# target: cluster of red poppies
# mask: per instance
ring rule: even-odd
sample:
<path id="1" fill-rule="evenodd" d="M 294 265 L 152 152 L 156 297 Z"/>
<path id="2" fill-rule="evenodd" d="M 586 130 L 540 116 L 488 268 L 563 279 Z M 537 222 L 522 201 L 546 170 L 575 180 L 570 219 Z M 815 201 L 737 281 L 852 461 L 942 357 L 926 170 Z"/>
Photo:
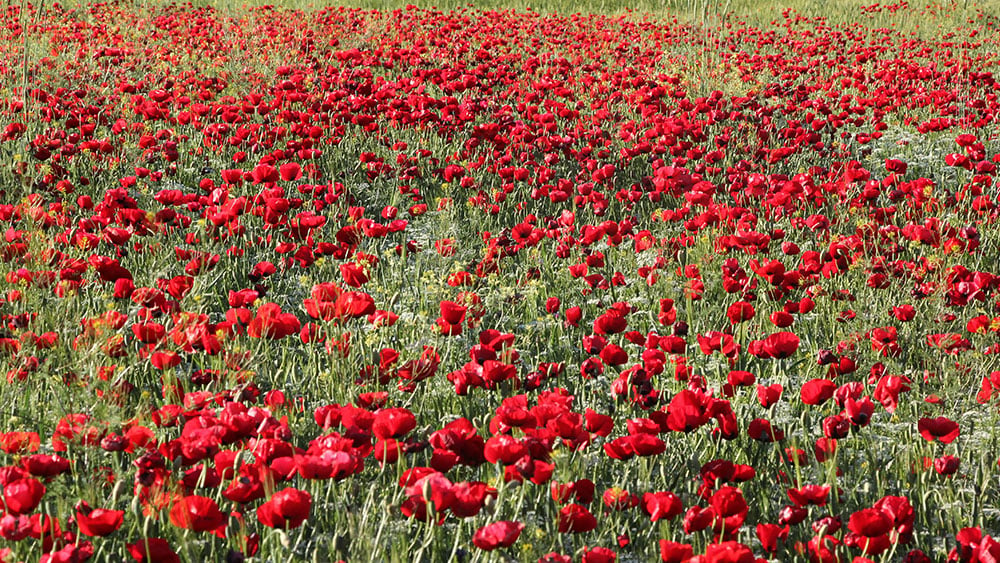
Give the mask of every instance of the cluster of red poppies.
<path id="1" fill-rule="evenodd" d="M 612 562 L 616 557 L 699 563 L 799 559 L 823 563 L 882 560 L 984 562 L 999 558 L 995 451 L 1000 320 L 997 168 L 1000 158 L 997 18 L 968 6 L 922 10 L 905 3 L 867 6 L 850 25 L 788 13 L 775 22 L 699 26 L 647 18 L 416 9 L 380 13 L 340 8 L 304 12 L 266 7 L 227 13 L 184 5 L 10 5 L 0 13 L 1 67 L 0 257 L 8 268 L 0 284 L 0 409 L 9 414 L 0 425 L 0 559 L 45 561 L 364 557 L 459 560 L 497 549 L 513 560 Z M 870 24 L 890 18 L 950 22 L 960 9 L 967 23 L 933 39 Z"/>

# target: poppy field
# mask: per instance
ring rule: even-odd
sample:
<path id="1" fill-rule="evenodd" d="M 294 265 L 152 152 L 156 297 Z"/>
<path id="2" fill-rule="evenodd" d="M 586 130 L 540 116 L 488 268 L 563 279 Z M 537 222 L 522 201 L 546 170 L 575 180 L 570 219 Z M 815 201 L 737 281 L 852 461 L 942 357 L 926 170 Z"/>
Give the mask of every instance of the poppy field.
<path id="1" fill-rule="evenodd" d="M 1000 18 L 971 5 L 903 2 L 869 5 L 838 21 L 787 10 L 773 19 L 563 14 L 519 10 L 254 7 L 230 10 L 176 3 L 8 4 L 0 12 L 0 554 L 1 561 L 409 561 L 982 562 L 1000 560 L 1000 82 Z"/>

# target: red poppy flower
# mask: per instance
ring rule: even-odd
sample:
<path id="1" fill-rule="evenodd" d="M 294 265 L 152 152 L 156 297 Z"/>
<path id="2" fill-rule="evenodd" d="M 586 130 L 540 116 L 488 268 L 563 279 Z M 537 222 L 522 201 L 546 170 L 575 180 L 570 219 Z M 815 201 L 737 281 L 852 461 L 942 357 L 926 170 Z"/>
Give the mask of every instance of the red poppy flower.
<path id="1" fill-rule="evenodd" d="M 609 344 L 600 351 L 599 356 L 604 363 L 609 366 L 620 366 L 628 362 L 628 353 L 621 347 L 615 344 Z"/>
<path id="2" fill-rule="evenodd" d="M 254 184 L 269 183 L 277 182 L 280 178 L 280 170 L 269 164 L 259 164 L 251 171 L 250 176 Z"/>
<path id="3" fill-rule="evenodd" d="M 21 465 L 32 475 L 38 477 L 51 477 L 70 471 L 70 461 L 56 454 L 35 454 L 22 458 Z"/>
<path id="4" fill-rule="evenodd" d="M 637 434 L 625 437 L 629 443 L 629 449 L 636 455 L 642 457 L 659 455 L 665 451 L 665 443 L 659 436 L 648 434 Z"/>
<path id="5" fill-rule="evenodd" d="M 817 439 L 814 445 L 814 453 L 817 460 L 822 463 L 829 459 L 831 459 L 837 448 L 837 440 L 825 437 L 817 438 Z"/>
<path id="6" fill-rule="evenodd" d="M 764 408 L 768 408 L 777 402 L 780 398 L 783 388 L 781 384 L 773 384 L 768 386 L 760 385 L 756 386 L 758 401 Z"/>
<path id="7" fill-rule="evenodd" d="M 973 550 L 983 541 L 983 535 L 980 527 L 968 527 L 960 529 L 956 534 L 955 538 L 959 545 L 953 553 L 962 561 L 967 561 L 972 560 Z"/>
<path id="8" fill-rule="evenodd" d="M 466 418 L 461 418 L 445 425 L 442 429 L 435 432 L 430 436 L 429 441 L 434 450 L 435 457 L 448 453 L 452 465 L 459 463 L 470 466 L 475 466 L 485 462 L 484 451 L 484 440 L 477 432 L 474 426 Z"/>
<path id="9" fill-rule="evenodd" d="M 86 540 L 68 544 L 57 549 L 58 546 L 53 546 L 49 552 L 41 556 L 38 563 L 55 563 L 68 562 L 85 561 L 93 556 L 94 552 L 92 543 Z"/>
<path id="10" fill-rule="evenodd" d="M 916 314 L 916 310 L 912 305 L 906 304 L 901 306 L 893 306 L 891 309 L 891 315 L 901 322 L 907 322 L 913 320 Z"/>
<path id="11" fill-rule="evenodd" d="M 584 416 L 585 420 L 585 427 L 588 432 L 600 436 L 607 437 L 611 432 L 613 428 L 613 420 L 610 416 L 598 413 L 590 408 L 586 408 Z"/>
<path id="12" fill-rule="evenodd" d="M 526 456 L 513 465 L 505 467 L 504 472 L 504 478 L 505 482 L 509 482 L 513 481 L 522 482 L 526 479 L 537 485 L 544 484 L 550 480 L 555 468 L 554 464 Z"/>
<path id="13" fill-rule="evenodd" d="M 835 440 L 845 438 L 849 435 L 851 427 L 849 419 L 839 415 L 833 415 L 825 418 L 822 424 L 823 433 L 826 438 Z"/>
<path id="14" fill-rule="evenodd" d="M 182 358 L 176 352 L 170 351 L 158 351 L 151 354 L 150 361 L 154 368 L 161 370 L 169 370 L 181 364 Z"/>
<path id="15" fill-rule="evenodd" d="M 453 500 L 450 506 L 451 512 L 456 516 L 463 518 L 468 518 L 478 515 L 484 506 L 486 499 L 490 497 L 496 498 L 497 494 L 497 490 L 482 482 L 477 481 L 475 482 L 462 482 L 454 484 L 452 488 Z"/>
<path id="16" fill-rule="evenodd" d="M 756 526 L 756 532 L 761 544 L 762 548 L 769 553 L 776 553 L 779 540 L 787 540 L 791 528 L 787 525 L 782 526 L 778 524 L 768 523 L 761 523 Z"/>
<path id="17" fill-rule="evenodd" d="M 37 480 L 29 477 L 25 477 L 10 481 L 3 488 L 3 497 L 4 503 L 8 511 L 13 514 L 26 514 L 31 512 L 37 507 L 46 491 L 45 486 Z"/>
<path id="18" fill-rule="evenodd" d="M 728 373 L 727 378 L 727 382 L 734 387 L 745 386 L 749 386 L 755 384 L 756 378 L 754 374 L 748 371 L 740 370 L 733 370 Z"/>
<path id="19" fill-rule="evenodd" d="M 624 460 L 629 459 L 635 456 L 635 452 L 632 446 L 631 436 L 623 436 L 605 443 L 603 446 L 605 452 L 611 459 Z"/>
<path id="20" fill-rule="evenodd" d="M 0 434 L 0 449 L 6 453 L 10 454 L 27 453 L 37 451 L 40 445 L 40 435 L 36 432 L 7 432 Z"/>
<path id="21" fill-rule="evenodd" d="M 803 385 L 800 392 L 801 399 L 804 404 L 811 405 L 818 405 L 832 398 L 837 388 L 837 384 L 831 380 L 819 378 L 810 380 Z"/>
<path id="22" fill-rule="evenodd" d="M 579 323 L 582 318 L 582 311 L 580 307 L 575 306 L 570 308 L 565 311 L 566 320 L 566 324 L 570 326 L 576 327 Z"/>
<path id="23" fill-rule="evenodd" d="M 441 301 L 439 306 L 441 318 L 446 322 L 453 325 L 461 324 L 465 319 L 467 307 L 451 301 Z"/>
<path id="24" fill-rule="evenodd" d="M 583 553 L 581 559 L 581 563 L 614 563 L 617 558 L 617 553 L 608 548 L 602 547 L 593 547 L 595 548 L 584 547 Z"/>
<path id="25" fill-rule="evenodd" d="M 153 322 L 145 322 L 132 325 L 132 332 L 140 342 L 149 344 L 158 342 L 166 336 L 166 329 L 162 324 Z"/>
<path id="26" fill-rule="evenodd" d="M 484 449 L 484 456 L 489 463 L 494 464 L 500 462 L 506 465 L 512 464 L 528 454 L 528 448 L 515 437 L 505 434 L 490 437 L 486 442 Z"/>
<path id="27" fill-rule="evenodd" d="M 894 412 L 898 404 L 900 393 L 910 390 L 910 380 L 904 376 L 890 375 L 881 375 L 872 394 L 872 398 L 880 402 L 890 413 Z"/>
<path id="28" fill-rule="evenodd" d="M 895 326 L 889 326 L 887 327 L 880 327 L 872 329 L 870 335 L 872 350 L 879 352 L 882 356 L 889 357 L 897 357 L 903 352 L 898 342 L 897 330 Z"/>
<path id="29" fill-rule="evenodd" d="M 559 297 L 553 297 L 555 296 L 546 298 L 545 309 L 548 314 L 555 314 L 559 312 L 561 301 Z"/>
<path id="30" fill-rule="evenodd" d="M 764 357 L 775 358 L 787 358 L 796 352 L 800 343 L 799 337 L 793 333 L 789 332 L 780 332 L 771 335 L 764 339 L 763 344 Z"/>
<path id="31" fill-rule="evenodd" d="M 737 356 L 738 350 L 735 341 L 732 335 L 723 333 L 718 331 L 712 331 L 705 334 L 701 334 L 697 335 L 697 340 L 699 347 L 703 354 L 710 355 L 715 351 L 720 351 L 725 356 L 731 358 Z"/>
<path id="32" fill-rule="evenodd" d="M 869 423 L 874 410 L 874 404 L 868 396 L 860 400 L 855 400 L 851 398 L 846 399 L 844 405 L 845 409 L 845 413 L 853 425 L 863 427 Z"/>
<path id="33" fill-rule="evenodd" d="M 572 499 L 585 505 L 593 501 L 595 490 L 595 484 L 590 479 L 581 479 L 574 482 L 564 484 L 552 483 L 551 488 L 551 495 L 554 501 L 561 504 L 565 503 Z"/>
<path id="34" fill-rule="evenodd" d="M 222 493 L 223 497 L 234 502 L 243 504 L 258 500 L 266 496 L 263 485 L 259 477 L 259 472 L 251 466 L 244 466 L 240 468 L 240 474 Z"/>
<path id="35" fill-rule="evenodd" d="M 917 425 L 918 430 L 923 438 L 931 443 L 936 440 L 948 445 L 960 435 L 960 429 L 958 424 L 945 416 L 934 418 L 920 418 Z"/>
<path id="36" fill-rule="evenodd" d="M 380 410 L 375 416 L 372 426 L 372 431 L 375 436 L 381 439 L 400 438 L 412 430 L 416 427 L 416 419 L 412 412 L 404 408 L 391 408 Z"/>
<path id="37" fill-rule="evenodd" d="M 892 173 L 905 174 L 907 170 L 907 163 L 897 159 L 886 159 L 885 164 L 886 171 Z"/>
<path id="38" fill-rule="evenodd" d="M 711 507 L 691 506 L 685 514 L 683 521 L 683 528 L 686 534 L 690 534 L 704 530 L 711 526 L 716 517 L 715 513 Z"/>
<path id="39" fill-rule="evenodd" d="M 482 371 L 482 378 L 486 388 L 490 389 L 494 388 L 503 381 L 514 380 L 517 378 L 517 368 L 513 365 L 493 360 L 487 360 L 483 362 Z"/>
<path id="40" fill-rule="evenodd" d="M 794 324 L 795 318 L 790 314 L 784 311 L 776 311 L 771 314 L 769 318 L 772 324 L 779 328 L 786 328 Z"/>
<path id="41" fill-rule="evenodd" d="M 644 510 L 650 517 L 650 521 L 653 522 L 663 519 L 671 520 L 675 518 L 683 512 L 683 505 L 679 497 L 671 492 L 656 492 L 654 493 L 645 493 L 642 498 L 642 505 Z"/>
<path id="42" fill-rule="evenodd" d="M 753 439 L 762 442 L 779 442 L 784 439 L 785 435 L 784 431 L 773 426 L 769 420 L 760 418 L 756 418 L 751 421 L 747 428 L 747 435 Z"/>
<path id="43" fill-rule="evenodd" d="M 334 305 L 335 317 L 340 318 L 358 318 L 363 316 L 367 316 L 375 312 L 375 307 L 373 298 L 369 294 L 362 292 L 355 291 L 351 292 L 344 292 L 337 297 Z"/>
<path id="44" fill-rule="evenodd" d="M 934 468 L 937 473 L 944 476 L 949 476 L 954 474 L 957 472 L 960 465 L 960 459 L 954 456 L 947 455 L 935 459 L 933 463 Z"/>
<path id="45" fill-rule="evenodd" d="M 667 409 L 667 424 L 670 430 L 678 432 L 690 432 L 706 424 L 710 419 L 708 398 L 691 390 L 685 389 L 673 397 Z"/>
<path id="46" fill-rule="evenodd" d="M 169 518 L 172 524 L 178 527 L 198 532 L 214 531 L 225 525 L 226 517 L 219 509 L 216 503 L 212 498 L 194 495 L 189 495 L 178 500 L 172 507 L 169 514 Z"/>
<path id="47" fill-rule="evenodd" d="M 295 468 L 300 476 L 307 479 L 326 479 L 341 480 L 361 472 L 364 467 L 364 460 L 357 455 L 344 451 L 324 450 L 318 453 L 308 453 L 304 455 L 297 455 L 293 456 Z"/>
<path id="48" fill-rule="evenodd" d="M 793 526 L 802 522 L 808 517 L 808 509 L 802 506 L 785 505 L 778 513 L 778 524 Z"/>
<path id="49" fill-rule="evenodd" d="M 341 264 L 339 268 L 345 284 L 355 288 L 359 288 L 369 281 L 369 276 L 367 270 L 362 266 L 361 266 L 352 262 Z"/>
<path id="50" fill-rule="evenodd" d="M 725 528 L 729 530 L 734 530 L 742 526 L 749 509 L 748 505 L 740 489 L 732 486 L 723 486 L 710 497 L 709 503 L 717 519 L 721 520 L 725 520 Z"/>
<path id="51" fill-rule="evenodd" d="M 827 502 L 831 487 L 828 485 L 821 485 L 808 484 L 798 489 L 787 489 L 788 497 L 798 506 L 802 507 L 808 505 L 825 506 Z"/>
<path id="52" fill-rule="evenodd" d="M 97 536 L 101 537 L 106 536 L 120 528 L 124 519 L 124 511 L 103 509 L 104 508 L 91 508 L 86 502 L 79 502 L 76 507 L 75 518 L 79 529 L 82 534 L 89 536 Z"/>
<path id="53" fill-rule="evenodd" d="M 689 561 L 693 558 L 693 546 L 689 544 L 684 544 L 662 539 L 659 542 L 661 560 L 665 563 L 685 563 Z"/>
<path id="54" fill-rule="evenodd" d="M 596 528 L 597 524 L 596 518 L 583 506 L 574 503 L 567 505 L 560 510 L 558 520 L 558 529 L 560 533 L 579 533 L 591 531 Z"/>
<path id="55" fill-rule="evenodd" d="M 902 543 L 909 543 L 912 539 L 914 529 L 915 513 L 914 509 L 906 497 L 898 496 L 887 496 L 874 503 L 873 508 L 881 511 L 887 515 L 892 521 L 892 530 L 890 534 L 891 541 Z"/>
<path id="56" fill-rule="evenodd" d="M 853 513 L 850 518 L 848 525 L 849 530 L 855 534 L 869 538 L 877 537 L 888 533 L 892 526 L 892 520 L 881 511 L 871 508 L 867 508 Z"/>
<path id="57" fill-rule="evenodd" d="M 751 549 L 745 545 L 736 541 L 725 541 L 720 543 L 716 543 L 709 545 L 704 556 L 700 559 L 705 563 L 754 563 L 756 559 Z"/>
<path id="58" fill-rule="evenodd" d="M 312 503 L 312 497 L 308 492 L 292 488 L 286 488 L 280 491 L 275 492 L 269 500 L 258 507 L 256 513 L 259 521 L 266 526 L 273 528 L 286 529 L 291 529 L 299 527 L 309 515 Z"/>
<path id="59" fill-rule="evenodd" d="M 755 310 L 752 304 L 744 301 L 737 301 L 728 307 L 727 312 L 727 316 L 732 324 L 736 324 L 750 320 L 755 316 Z"/>
<path id="60" fill-rule="evenodd" d="M 194 282 L 194 278 L 190 276 L 175 276 L 168 281 L 166 285 L 166 290 L 173 298 L 180 300 L 184 298 L 193 288 Z"/>
<path id="61" fill-rule="evenodd" d="M 517 540 L 521 532 L 525 528 L 523 523 L 511 521 L 500 521 L 484 526 L 477 530 L 473 536 L 472 541 L 475 546 L 486 551 L 491 551 L 501 547 L 509 547 Z"/>
<path id="62" fill-rule="evenodd" d="M 280 178 L 285 181 L 292 181 L 300 179 L 302 175 L 302 169 L 300 164 L 296 162 L 288 162 L 280 165 L 278 169 Z"/>
<path id="63" fill-rule="evenodd" d="M 810 555 L 810 560 L 822 563 L 835 563 L 842 560 L 838 555 L 838 546 L 842 543 L 838 539 L 830 535 L 816 535 L 809 541 L 807 545 Z"/>
<path id="64" fill-rule="evenodd" d="M 257 311 L 256 315 L 247 328 L 247 334 L 253 338 L 259 338 L 280 339 L 297 333 L 301 328 L 301 323 L 294 314 L 282 312 L 281 307 L 275 303 L 264 303 Z"/>
<path id="65" fill-rule="evenodd" d="M 602 496 L 602 500 L 607 507 L 614 510 L 624 510 L 635 507 L 639 504 L 639 498 L 635 495 L 628 492 L 620 487 L 612 487 L 605 490 Z"/>
<path id="66" fill-rule="evenodd" d="M 616 309 L 610 309 L 596 319 L 593 324 L 593 333 L 601 335 L 616 334 L 624 331 L 627 326 L 627 321 L 622 312 Z"/>

